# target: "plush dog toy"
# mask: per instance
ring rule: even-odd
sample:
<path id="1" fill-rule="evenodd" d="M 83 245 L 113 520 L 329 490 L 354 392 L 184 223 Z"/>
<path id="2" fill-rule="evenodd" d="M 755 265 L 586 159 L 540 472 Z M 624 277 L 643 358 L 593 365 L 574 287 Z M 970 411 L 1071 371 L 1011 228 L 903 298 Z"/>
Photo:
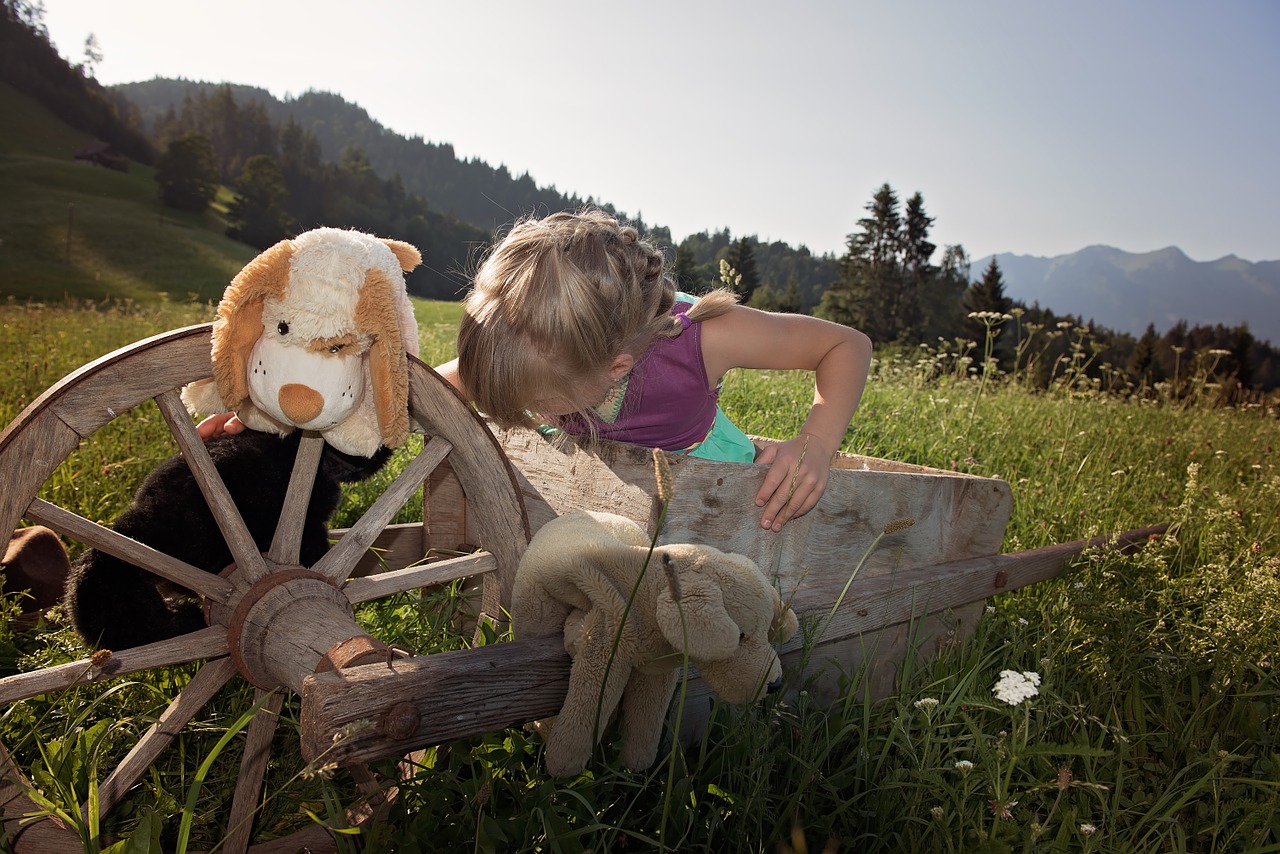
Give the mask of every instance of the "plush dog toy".
<path id="1" fill-rule="evenodd" d="M 623 739 L 621 761 L 633 769 L 648 768 L 656 758 L 662 727 L 685 650 L 707 684 L 726 702 L 745 703 L 758 699 L 781 674 L 780 662 L 770 643 L 788 640 L 797 629 L 796 615 L 782 604 L 779 594 L 751 560 L 707 546 L 679 544 L 658 546 L 645 565 L 651 539 L 635 521 L 613 514 L 574 511 L 550 521 L 534 536 L 519 566 L 512 594 L 512 627 L 518 638 L 563 634 L 566 650 L 573 660 L 567 697 L 547 736 L 545 757 L 548 771 L 557 776 L 574 775 L 584 768 L 593 747 L 593 735 L 601 732 L 617 710 Z M 626 605 L 634 587 L 637 591 L 628 613 Z"/>
<path id="2" fill-rule="evenodd" d="M 249 428 L 285 436 L 296 428 L 319 431 L 332 446 L 345 453 L 370 456 L 381 446 L 398 447 L 408 435 L 408 370 L 405 353 L 418 353 L 417 327 L 402 275 L 422 261 L 419 251 L 406 243 L 338 229 L 319 228 L 279 243 L 261 253 L 232 280 L 220 302 L 212 335 L 212 378 L 192 383 L 183 390 L 183 400 L 193 413 L 235 412 Z"/>

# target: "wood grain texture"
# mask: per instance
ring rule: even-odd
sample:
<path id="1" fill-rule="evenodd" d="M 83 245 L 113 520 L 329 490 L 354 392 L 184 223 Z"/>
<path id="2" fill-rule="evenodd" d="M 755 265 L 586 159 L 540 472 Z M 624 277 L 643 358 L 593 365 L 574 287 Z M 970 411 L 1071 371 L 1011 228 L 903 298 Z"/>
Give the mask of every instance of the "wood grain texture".
<path id="1" fill-rule="evenodd" d="M 113 555 L 218 602 L 226 602 L 232 591 L 232 585 L 224 579 L 177 559 L 104 526 L 90 521 L 37 497 L 28 507 L 26 516 L 30 521 L 47 526 L 58 533 L 72 538 L 106 553 Z"/>
<path id="2" fill-rule="evenodd" d="M 147 669 L 185 663 L 202 659 L 226 656 L 228 652 L 226 629 L 221 626 L 214 626 L 182 636 L 113 653 L 107 663 L 98 668 L 87 658 L 45 669 L 12 675 L 0 680 L 0 704 L 7 704 L 22 699 L 121 676 Z"/>
<path id="3" fill-rule="evenodd" d="M 1012 493 L 1006 482 L 855 455 L 837 455 L 822 501 L 809 513 L 789 522 L 779 534 L 760 528 L 754 498 L 768 468 L 666 454 L 674 488 L 659 543 L 702 543 L 749 557 L 769 576 L 802 620 L 816 620 L 831 610 L 848 584 L 850 601 L 873 579 L 914 572 L 959 559 L 998 553 L 1012 507 Z M 563 437 L 553 443 L 529 430 L 496 430 L 497 437 L 516 469 L 533 529 L 573 508 L 611 512 L 629 517 L 652 531 L 659 513 L 651 450 L 631 445 Z M 861 625 L 856 650 L 844 641 L 846 626 L 835 623 L 807 661 L 822 664 L 806 668 L 814 690 L 834 695 L 846 674 L 861 670 L 872 679 L 874 696 L 885 696 L 904 656 L 918 652 L 931 656 L 939 643 L 957 642 L 974 628 L 982 606 L 935 602 L 935 611 L 908 615 L 904 624 Z M 686 705 L 686 717 L 694 722 L 705 716 L 706 704 Z M 881 538 L 887 525 L 909 519 L 910 527 Z M 865 669 L 865 649 L 875 650 L 876 665 Z M 760 447 L 775 440 L 752 438 Z M 848 580 L 861 562 L 855 582 Z"/>
<path id="4" fill-rule="evenodd" d="M 303 530 L 311 495 L 324 446 L 324 440 L 318 433 L 306 432 L 300 442 L 276 529 L 267 555 L 274 563 L 282 565 L 295 565 L 299 563 L 300 549 Z"/>
<path id="5" fill-rule="evenodd" d="M 260 689 L 255 689 L 254 702 L 262 705 L 249 724 L 239 775 L 233 797 L 231 810 L 227 825 L 228 833 L 219 850 L 232 854 L 244 854 L 251 840 L 254 816 L 260 806 L 261 794 L 270 755 L 270 749 L 284 699 L 284 692 L 276 691 L 267 694 Z"/>
<path id="6" fill-rule="evenodd" d="M 468 555 L 352 579 L 343 586 L 343 592 L 353 604 L 381 598 L 393 594 L 449 582 L 458 579 L 497 571 L 497 562 L 490 553 L 482 552 L 472 555 Z"/>

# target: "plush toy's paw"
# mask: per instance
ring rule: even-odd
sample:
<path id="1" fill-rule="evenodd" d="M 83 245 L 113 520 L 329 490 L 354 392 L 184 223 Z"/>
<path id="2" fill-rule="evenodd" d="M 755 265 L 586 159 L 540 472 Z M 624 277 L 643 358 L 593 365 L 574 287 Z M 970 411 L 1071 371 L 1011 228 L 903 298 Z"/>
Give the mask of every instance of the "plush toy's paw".
<path id="1" fill-rule="evenodd" d="M 194 416 L 210 415 L 228 411 L 228 408 L 219 395 L 216 384 L 212 377 L 192 382 L 183 388 L 180 394 L 182 401 L 190 413 Z"/>

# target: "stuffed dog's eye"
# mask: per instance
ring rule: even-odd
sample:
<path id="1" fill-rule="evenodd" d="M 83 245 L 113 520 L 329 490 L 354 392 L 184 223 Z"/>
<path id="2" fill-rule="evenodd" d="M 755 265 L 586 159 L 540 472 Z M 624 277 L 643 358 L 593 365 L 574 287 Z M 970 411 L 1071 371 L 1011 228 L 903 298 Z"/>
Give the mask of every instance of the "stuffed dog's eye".
<path id="1" fill-rule="evenodd" d="M 747 638 L 745 632 L 740 632 L 739 641 L 739 645 L 745 642 Z"/>
<path id="2" fill-rule="evenodd" d="M 277 330 L 280 335 L 287 335 L 289 332 L 289 326 L 287 322 L 282 320 L 278 322 L 277 326 Z"/>
<path id="3" fill-rule="evenodd" d="M 343 349 L 345 345 L 341 344 L 335 344 L 330 346 L 328 350 L 331 354 L 337 354 Z"/>

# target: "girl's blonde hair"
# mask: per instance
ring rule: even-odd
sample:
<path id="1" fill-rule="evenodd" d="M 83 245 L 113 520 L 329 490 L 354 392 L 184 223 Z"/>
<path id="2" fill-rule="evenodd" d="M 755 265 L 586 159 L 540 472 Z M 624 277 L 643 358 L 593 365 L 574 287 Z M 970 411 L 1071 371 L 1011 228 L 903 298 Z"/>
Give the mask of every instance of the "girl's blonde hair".
<path id="1" fill-rule="evenodd" d="M 675 283 L 665 274 L 663 251 L 641 238 L 638 231 L 600 210 L 588 209 L 575 213 L 564 212 L 518 222 L 482 262 L 466 300 L 458 335 L 458 376 L 471 401 L 502 426 L 528 425 L 532 401 L 554 397 L 574 398 L 574 386 L 604 374 L 617 356 L 628 352 L 638 359 L 654 339 L 679 335 L 683 325 L 670 313 L 675 297 Z M 701 298 L 689 312 L 690 321 L 703 320 L 724 313 L 737 299 L 731 291 L 717 290 Z"/>

